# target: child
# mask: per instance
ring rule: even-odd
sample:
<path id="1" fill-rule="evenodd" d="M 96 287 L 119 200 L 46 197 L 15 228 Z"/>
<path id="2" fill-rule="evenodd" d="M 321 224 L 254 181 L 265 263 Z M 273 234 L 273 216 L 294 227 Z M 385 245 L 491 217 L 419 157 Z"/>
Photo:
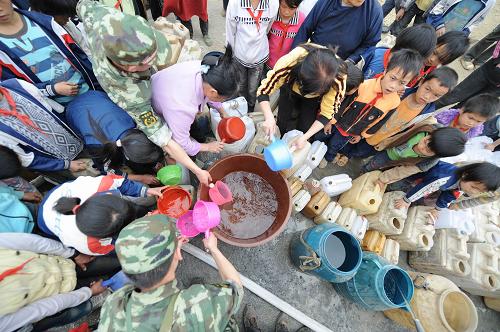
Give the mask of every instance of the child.
<path id="1" fill-rule="evenodd" d="M 266 64 L 267 69 L 272 69 L 278 59 L 289 52 L 292 46 L 293 40 L 304 20 L 306 16 L 297 8 L 303 0 L 280 0 L 280 3 L 278 16 L 272 25 L 268 35 L 269 47 L 269 59 Z"/>
<path id="2" fill-rule="evenodd" d="M 442 67 L 435 70 L 423 78 L 418 87 L 406 89 L 400 104 L 394 112 L 387 116 L 387 120 L 375 134 L 366 139 L 366 143 L 378 151 L 383 150 L 388 143 L 387 139 L 392 136 L 403 130 L 407 124 L 418 116 L 431 113 L 435 111 L 434 102 L 454 88 L 458 80 L 458 75 L 454 70 L 448 67 Z M 363 155 L 359 157 L 368 157 Z"/>
<path id="3" fill-rule="evenodd" d="M 372 48 L 365 52 L 362 56 L 363 65 L 362 69 L 366 79 L 370 79 L 383 72 L 387 67 L 390 57 L 392 53 L 404 49 L 411 49 L 416 51 L 425 59 L 429 57 L 435 49 L 437 38 L 434 29 L 429 24 L 420 24 L 405 29 L 400 33 L 396 39 L 395 45 L 391 48 L 381 47 Z"/>
<path id="4" fill-rule="evenodd" d="M 460 167 L 440 161 L 433 167 L 425 173 L 417 174 L 405 180 L 405 183 L 398 183 L 405 187 L 411 187 L 404 198 L 400 199 L 395 202 L 395 208 L 409 207 L 413 202 L 441 189 L 441 193 L 437 199 L 433 210 L 430 211 L 432 218 L 436 221 L 440 209 L 447 208 L 450 203 L 455 201 L 463 194 L 470 196 L 475 196 L 479 194 L 492 191 L 496 191 L 500 186 L 500 168 L 490 163 L 476 163 Z M 413 186 L 411 182 L 416 180 L 420 181 L 417 185 Z"/>
<path id="5" fill-rule="evenodd" d="M 82 176 L 71 182 L 67 182 L 54 188 L 46 195 L 39 208 L 37 224 L 40 229 L 50 237 L 57 237 L 64 245 L 74 248 L 80 252 L 90 255 L 106 255 L 115 249 L 111 243 L 113 236 L 117 235 L 121 228 L 132 221 L 146 214 L 146 209 L 122 198 L 122 195 L 134 197 L 161 196 L 161 190 L 166 187 L 150 188 L 116 175 L 109 175 L 105 176 L 95 177 Z"/>
<path id="6" fill-rule="evenodd" d="M 90 91 L 85 94 L 74 99 L 67 107 L 65 113 L 67 123 L 82 139 L 94 162 L 94 166 L 104 175 L 111 173 L 126 176 L 130 180 L 138 181 L 148 185 L 158 185 L 159 181 L 152 174 L 165 164 L 164 154 L 161 148 L 150 141 L 144 133 L 136 128 L 136 124 L 130 116 L 122 109 L 112 102 L 104 92 L 96 91 Z M 128 175 L 119 169 L 124 165 L 129 166 L 135 174 Z"/>
<path id="7" fill-rule="evenodd" d="M 484 123 L 483 135 L 486 136 L 490 137 L 493 141 L 493 143 L 485 145 L 486 149 L 493 151 L 500 151 L 500 115 L 497 115 L 497 116 L 491 119 Z"/>
<path id="8" fill-rule="evenodd" d="M 325 160 L 329 162 L 333 161 L 339 151 L 345 147 L 348 143 L 355 144 L 359 142 L 362 138 L 367 138 L 374 134 L 380 127 L 385 116 L 400 104 L 400 99 L 398 93 L 418 73 L 419 69 L 422 65 L 422 58 L 416 51 L 404 49 L 393 53 L 386 70 L 382 76 L 378 78 L 365 81 L 359 86 L 357 98 L 346 108 L 335 115 L 336 123 L 328 140 L 328 150 L 325 156 Z"/>
<path id="9" fill-rule="evenodd" d="M 63 28 L 56 23 L 52 17 L 40 13 L 13 8 L 11 0 L 1 2 L 0 7 L 4 18 L 0 23 L 0 50 L 3 54 L 0 70 L 1 79 L 16 78 L 22 79 L 34 84 L 46 95 L 63 104 L 67 104 L 77 95 L 82 94 L 90 89 L 94 90 L 99 89 L 99 85 L 93 73 L 91 64 L 88 58 Z M 21 48 L 17 45 L 26 45 Z"/>
<path id="10" fill-rule="evenodd" d="M 443 111 L 435 115 L 437 122 L 445 126 L 457 128 L 465 133 L 468 139 L 481 135 L 483 131 L 483 123 L 490 119 L 500 112 L 500 102 L 498 98 L 488 94 L 483 94 L 470 98 L 461 109 L 451 109 Z"/>
<path id="11" fill-rule="evenodd" d="M 248 103 L 248 108 L 249 112 L 253 111 L 255 105 L 257 89 L 259 85 L 263 71 L 264 65 L 269 58 L 269 46 L 267 35 L 272 24 L 277 16 L 279 4 L 278 1 L 258 0 L 250 0 L 248 1 L 231 1 L 227 7 L 226 18 L 226 43 L 232 46 L 238 69 L 240 73 L 240 95 L 244 96 Z"/>
<path id="12" fill-rule="evenodd" d="M 395 182 L 420 172 L 425 172 L 437 164 L 440 158 L 455 156 L 463 153 L 467 139 L 463 133 L 457 129 L 448 127 L 440 128 L 433 126 L 429 126 L 429 128 L 419 128 L 416 130 L 412 130 L 389 146 L 387 150 L 378 153 L 367 163 L 361 168 L 365 172 L 376 170 L 390 169 L 383 172 L 379 179 L 379 183 L 383 185 Z"/>
<path id="13" fill-rule="evenodd" d="M 428 11 L 426 22 L 435 27 L 437 35 L 440 36 L 449 31 L 463 31 L 469 34 L 472 29 L 482 22 L 488 13 L 495 5 L 495 0 L 486 0 L 482 1 L 478 0 L 442 0 L 434 2 L 432 7 Z"/>

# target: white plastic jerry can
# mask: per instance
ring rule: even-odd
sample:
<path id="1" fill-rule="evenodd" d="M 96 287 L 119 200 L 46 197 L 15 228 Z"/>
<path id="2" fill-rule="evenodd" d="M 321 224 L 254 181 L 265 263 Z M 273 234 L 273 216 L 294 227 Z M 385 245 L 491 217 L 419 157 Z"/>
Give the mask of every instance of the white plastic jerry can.
<path id="1" fill-rule="evenodd" d="M 346 174 L 339 174 L 337 175 L 330 176 L 322 178 L 320 181 L 323 192 L 324 191 L 331 197 L 336 196 L 348 190 L 352 187 L 352 181 L 350 177 Z"/>
<path id="2" fill-rule="evenodd" d="M 336 223 L 348 229 L 351 229 L 353 224 L 358 216 L 356 211 L 354 209 L 350 208 L 343 207 L 341 212 L 339 216 L 336 221 Z"/>
<path id="3" fill-rule="evenodd" d="M 311 199 L 311 196 L 307 190 L 302 189 L 292 198 L 293 210 L 294 213 L 297 213 L 303 210 L 304 208 L 308 203 Z"/>
<path id="4" fill-rule="evenodd" d="M 255 135 L 249 145 L 247 151 L 249 153 L 262 154 L 265 147 L 266 147 L 271 144 L 271 140 L 270 139 L 266 134 L 263 127 L 263 123 L 262 122 L 255 124 L 257 130 Z M 275 130 L 277 136 L 279 137 L 279 130 L 276 126 Z"/>
<path id="5" fill-rule="evenodd" d="M 333 223 L 334 223 L 340 215 L 342 210 L 342 207 L 336 202 L 333 202 L 333 201 L 328 204 L 323 212 L 318 216 L 314 218 L 314 222 L 317 224 L 328 223 L 326 222 Z"/>
<path id="6" fill-rule="evenodd" d="M 363 216 L 357 216 L 352 224 L 350 229 L 349 229 L 354 236 L 359 240 L 361 241 L 363 239 L 368 228 L 368 220 Z"/>
<path id="7" fill-rule="evenodd" d="M 292 175 L 302 181 L 305 181 L 312 173 L 312 169 L 306 164 L 301 165 L 303 166 L 298 167 L 300 168 Z"/>
<path id="8" fill-rule="evenodd" d="M 224 144 L 223 152 L 221 152 L 221 156 L 225 156 L 231 154 L 242 153 L 246 151 L 254 137 L 256 133 L 255 126 L 252 119 L 247 116 L 242 116 L 241 119 L 245 125 L 245 129 L 246 128 L 244 137 L 236 142 Z M 217 131 L 216 135 L 217 140 L 221 141 Z"/>
<path id="9" fill-rule="evenodd" d="M 382 196 L 386 189 L 386 185 L 383 185 L 381 189 L 377 182 L 381 172 L 377 170 L 366 173 L 357 178 L 353 181 L 351 189 L 340 196 L 339 203 L 344 207 L 350 207 L 356 209 L 360 214 L 364 215 L 376 213 L 382 201 Z"/>
<path id="10" fill-rule="evenodd" d="M 435 229 L 456 229 L 463 234 L 471 235 L 475 230 L 475 226 L 473 221 L 474 217 L 473 212 L 469 209 L 457 210 L 457 211 L 446 209 L 440 210 L 439 216 L 435 223 Z"/>
<path id="11" fill-rule="evenodd" d="M 395 265 L 397 265 L 399 260 L 399 256 L 400 246 L 398 242 L 394 240 L 386 238 L 383 249 L 381 253 L 381 256 L 385 258 L 391 263 Z"/>
<path id="12" fill-rule="evenodd" d="M 308 166 L 312 169 L 315 169 L 320 163 L 326 153 L 328 148 L 327 147 L 325 143 L 320 141 L 314 141 L 311 146 L 311 149 L 308 154 L 306 162 Z"/>

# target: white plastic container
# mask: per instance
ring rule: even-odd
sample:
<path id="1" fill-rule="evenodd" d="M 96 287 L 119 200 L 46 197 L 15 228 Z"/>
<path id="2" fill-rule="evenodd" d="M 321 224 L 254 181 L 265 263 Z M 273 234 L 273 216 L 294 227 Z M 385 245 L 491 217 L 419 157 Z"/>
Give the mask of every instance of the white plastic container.
<path id="1" fill-rule="evenodd" d="M 342 211 L 342 207 L 336 202 L 331 201 L 326 207 L 322 213 L 318 216 L 314 218 L 314 222 L 318 224 L 327 223 L 325 222 L 333 223 L 337 220 L 340 215 Z"/>
<path id="2" fill-rule="evenodd" d="M 246 128 L 245 134 L 243 138 L 233 143 L 229 144 L 224 144 L 224 147 L 221 153 L 221 157 L 228 155 L 245 152 L 249 146 L 255 135 L 255 127 L 252 119 L 247 116 L 240 117 L 244 123 Z M 216 137 L 220 142 L 220 138 L 217 132 Z"/>
<path id="3" fill-rule="evenodd" d="M 433 208 L 428 206 L 412 206 L 408 211 L 406 222 L 405 221 L 403 232 L 398 235 L 391 235 L 390 238 L 399 242 L 401 250 L 414 251 L 429 251 L 433 245 L 433 236 L 435 232 L 433 225 L 429 223 L 429 211 Z"/>
<path id="4" fill-rule="evenodd" d="M 447 209 L 444 209 L 439 212 L 439 216 L 435 223 L 435 229 L 457 229 L 460 233 L 468 235 L 472 234 L 475 230 L 475 226 L 473 221 L 474 217 L 471 210 L 467 209 L 459 210 L 456 211 Z"/>
<path id="5" fill-rule="evenodd" d="M 379 170 L 366 173 L 353 180 L 351 189 L 350 189 L 342 194 L 339 199 L 339 203 L 344 207 L 350 207 L 356 209 L 359 214 L 366 215 L 376 213 L 382 201 L 382 197 L 386 187 L 384 184 L 381 188 L 376 182 L 380 176 L 381 172 Z"/>
<path id="6" fill-rule="evenodd" d="M 359 216 L 357 217 L 356 217 L 350 229 L 349 229 L 354 236 L 360 241 L 363 240 L 364 237 L 368 228 L 369 223 L 365 216 Z"/>
<path id="7" fill-rule="evenodd" d="M 380 255 L 385 258 L 391 263 L 397 266 L 399 259 L 400 246 L 398 242 L 391 239 L 386 238 L 383 249 Z"/>
<path id="8" fill-rule="evenodd" d="M 292 209 L 294 213 L 297 213 L 303 210 L 308 203 L 311 199 L 311 195 L 306 190 L 302 189 L 292 198 L 292 205 L 293 203 Z"/>
<path id="9" fill-rule="evenodd" d="M 292 175 L 302 181 L 305 181 L 312 173 L 312 169 L 307 165 L 309 164 L 305 163 L 303 165 L 299 167 L 299 169 Z"/>
<path id="10" fill-rule="evenodd" d="M 316 168 L 320 163 L 326 153 L 328 148 L 327 147 L 325 143 L 320 141 L 314 141 L 311 146 L 311 149 L 308 154 L 306 163 L 312 170 Z"/>
<path id="11" fill-rule="evenodd" d="M 350 230 L 352 226 L 358 216 L 356 211 L 354 209 L 350 208 L 342 207 L 342 210 L 339 216 L 335 222 L 340 225 Z"/>
<path id="12" fill-rule="evenodd" d="M 346 174 L 339 174 L 337 175 L 330 176 L 322 178 L 320 181 L 323 192 L 324 191 L 331 197 L 339 195 L 352 188 L 352 179 Z"/>
<path id="13" fill-rule="evenodd" d="M 247 115 L 248 111 L 248 105 L 246 99 L 243 97 L 239 97 L 234 99 L 226 101 L 222 103 L 222 108 L 223 106 L 225 112 L 231 117 L 238 117 L 242 118 Z M 211 128 L 214 135 L 217 135 L 217 127 L 222 118 L 221 117 L 219 112 L 215 109 L 210 109 L 211 124 Z"/>
<path id="14" fill-rule="evenodd" d="M 404 197 L 406 193 L 399 191 L 385 193 L 383 196 L 382 202 L 376 214 L 365 215 L 369 222 L 369 228 L 379 231 L 387 235 L 394 235 L 401 234 L 404 228 L 404 225 L 407 218 L 407 208 L 398 209 L 394 207 L 395 201 Z"/>

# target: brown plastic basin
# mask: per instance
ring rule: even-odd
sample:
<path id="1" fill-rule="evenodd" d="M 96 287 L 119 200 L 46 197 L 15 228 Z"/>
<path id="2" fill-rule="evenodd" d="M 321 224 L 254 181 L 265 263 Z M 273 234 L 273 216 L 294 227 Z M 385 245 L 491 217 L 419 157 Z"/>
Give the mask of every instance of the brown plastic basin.
<path id="1" fill-rule="evenodd" d="M 250 154 L 238 154 L 225 157 L 212 165 L 208 170 L 212 177 L 213 182 L 221 179 L 229 173 L 241 171 L 257 174 L 267 181 L 271 185 L 275 192 L 278 203 L 277 214 L 273 224 L 262 234 L 256 237 L 247 239 L 237 238 L 216 229 L 214 232 L 218 239 L 229 244 L 240 247 L 254 247 L 265 243 L 277 237 L 285 228 L 291 213 L 291 193 L 286 179 L 278 172 L 271 171 L 264 160 L 262 156 Z M 198 192 L 198 199 L 209 201 L 208 186 L 200 185 Z"/>

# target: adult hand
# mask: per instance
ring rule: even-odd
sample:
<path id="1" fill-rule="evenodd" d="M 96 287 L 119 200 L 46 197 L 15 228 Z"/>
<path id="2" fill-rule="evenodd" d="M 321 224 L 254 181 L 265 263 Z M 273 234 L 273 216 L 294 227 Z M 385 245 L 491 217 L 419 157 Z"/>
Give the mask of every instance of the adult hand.
<path id="1" fill-rule="evenodd" d="M 361 136 L 353 136 L 349 139 L 349 143 L 351 144 L 355 144 L 359 143 L 360 139 L 361 141 Z"/>
<path id="2" fill-rule="evenodd" d="M 216 250 L 218 249 L 217 244 L 217 239 L 213 233 L 214 232 L 210 232 L 210 234 L 208 238 L 204 238 L 203 241 L 203 243 L 206 249 L 207 249 L 211 252 Z"/>
<path id="3" fill-rule="evenodd" d="M 394 204 L 394 207 L 398 209 L 408 208 L 409 207 L 411 203 L 408 203 L 402 199 L 397 199 Z"/>
<path id="4" fill-rule="evenodd" d="M 22 198 L 23 201 L 38 203 L 41 202 L 42 198 L 43 198 L 41 194 L 37 192 L 24 192 L 24 194 Z"/>
<path id="5" fill-rule="evenodd" d="M 220 141 L 214 141 L 209 143 L 203 144 L 205 145 L 205 149 L 204 150 L 209 152 L 218 153 L 222 151 L 224 147 L 224 143 Z"/>
<path id="6" fill-rule="evenodd" d="M 323 130 L 325 134 L 329 135 L 330 133 L 331 135 L 332 130 L 332 126 L 333 126 L 330 122 L 325 125 Z"/>
<path id="7" fill-rule="evenodd" d="M 263 126 L 265 134 L 270 138 L 274 137 L 275 131 L 276 122 L 273 116 L 272 118 L 268 119 L 263 122 Z"/>
<path id="8" fill-rule="evenodd" d="M 396 20 L 398 20 L 398 21 L 404 16 L 405 12 L 403 8 L 401 8 L 397 11 L 396 16 Z"/>
<path id="9" fill-rule="evenodd" d="M 102 280 L 99 280 L 99 281 L 91 283 L 90 287 L 92 294 L 92 296 L 98 295 L 106 291 L 106 286 L 105 288 L 102 284 Z"/>
<path id="10" fill-rule="evenodd" d="M 73 259 L 76 265 L 80 267 L 83 271 L 86 271 L 86 265 L 94 260 L 97 257 L 79 253 L 80 254 L 75 257 Z"/>
<path id="11" fill-rule="evenodd" d="M 67 96 L 74 96 L 78 94 L 79 88 L 78 84 L 67 82 L 59 82 L 54 85 L 54 86 L 56 93 L 60 95 Z"/>
<path id="12" fill-rule="evenodd" d="M 436 30 L 436 36 L 439 37 L 443 35 L 443 33 L 444 35 L 446 31 L 445 27 L 442 27 Z"/>
<path id="13" fill-rule="evenodd" d="M 306 144 L 307 140 L 305 136 L 303 135 L 293 140 L 292 139 L 291 146 L 297 150 L 299 150 L 303 148 Z"/>
<path id="14" fill-rule="evenodd" d="M 492 151 L 494 150 L 496 146 L 493 144 L 488 144 L 484 143 L 483 145 L 485 149 Z"/>
<path id="15" fill-rule="evenodd" d="M 195 174 L 202 185 L 209 186 L 209 182 L 210 184 L 212 182 L 212 178 L 209 172 L 205 170 L 200 169 L 199 171 L 195 173 Z"/>
<path id="16" fill-rule="evenodd" d="M 162 191 L 167 188 L 169 187 L 167 186 L 161 186 L 163 187 L 148 188 L 147 191 L 147 195 L 150 196 L 155 196 L 162 197 Z"/>
<path id="17" fill-rule="evenodd" d="M 70 166 L 69 168 L 71 172 L 77 172 L 85 170 L 87 166 L 87 163 L 83 160 L 74 160 L 70 162 Z"/>

